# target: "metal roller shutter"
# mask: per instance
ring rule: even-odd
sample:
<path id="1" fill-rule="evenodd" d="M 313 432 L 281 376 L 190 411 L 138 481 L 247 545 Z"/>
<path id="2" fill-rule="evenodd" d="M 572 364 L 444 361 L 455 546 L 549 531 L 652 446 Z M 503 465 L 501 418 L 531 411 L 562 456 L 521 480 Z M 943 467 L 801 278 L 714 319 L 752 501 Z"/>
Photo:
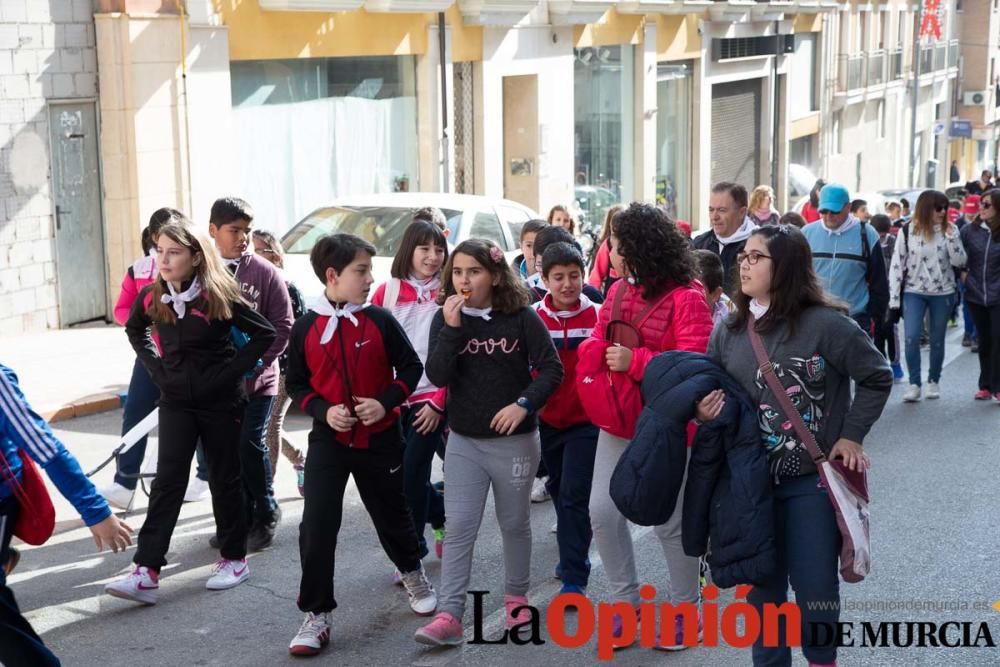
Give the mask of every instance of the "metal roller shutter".
<path id="1" fill-rule="evenodd" d="M 712 162 L 711 175 L 712 183 L 728 181 L 744 185 L 748 191 L 759 185 L 761 128 L 760 124 L 762 99 L 760 78 L 714 85 L 712 93 L 712 145 L 711 150 Z"/>

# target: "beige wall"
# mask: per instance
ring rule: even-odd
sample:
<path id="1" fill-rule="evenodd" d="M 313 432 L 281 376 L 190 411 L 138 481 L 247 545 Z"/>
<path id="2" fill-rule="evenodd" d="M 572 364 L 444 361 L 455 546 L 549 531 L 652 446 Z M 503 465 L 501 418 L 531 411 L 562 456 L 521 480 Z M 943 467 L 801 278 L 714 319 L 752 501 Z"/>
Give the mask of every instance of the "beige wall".
<path id="1" fill-rule="evenodd" d="M 234 172 L 228 117 L 231 108 L 227 33 L 224 27 L 184 27 L 176 16 L 132 17 L 122 14 L 95 15 L 100 80 L 101 150 L 105 184 L 105 213 L 109 278 L 115 297 L 122 274 L 140 253 L 140 233 L 151 213 L 162 206 L 174 206 L 189 215 L 195 222 L 206 225 L 210 203 L 229 188 L 228 175 Z M 186 62 L 188 78 L 184 81 L 182 60 Z"/>

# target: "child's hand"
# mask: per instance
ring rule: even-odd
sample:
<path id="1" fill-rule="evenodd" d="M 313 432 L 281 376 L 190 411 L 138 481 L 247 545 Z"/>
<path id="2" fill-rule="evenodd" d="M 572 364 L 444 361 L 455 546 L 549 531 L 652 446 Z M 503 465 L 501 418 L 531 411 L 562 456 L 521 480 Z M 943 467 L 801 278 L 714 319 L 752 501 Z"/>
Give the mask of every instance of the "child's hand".
<path id="1" fill-rule="evenodd" d="M 725 404 L 725 394 L 720 388 L 709 393 L 700 401 L 696 403 L 696 418 L 699 422 L 706 423 L 711 421 L 718 417 L 722 410 Z"/>
<path id="2" fill-rule="evenodd" d="M 429 404 L 425 404 L 417 413 L 414 419 L 413 425 L 418 434 L 423 435 L 427 435 L 435 431 L 439 426 L 442 416 L 439 412 L 432 408 Z"/>
<path id="3" fill-rule="evenodd" d="M 330 427 L 339 432 L 345 432 L 350 431 L 358 420 L 354 417 L 352 417 L 347 407 L 342 404 L 338 404 L 328 409 L 326 416 L 326 421 Z"/>
<path id="4" fill-rule="evenodd" d="M 461 326 L 461 309 L 465 302 L 465 298 L 457 293 L 447 298 L 443 306 L 443 315 L 446 325 L 457 328 Z"/>
<path id="5" fill-rule="evenodd" d="M 376 423 L 385 417 L 386 413 L 385 407 L 381 403 L 375 399 L 358 397 L 356 399 L 355 412 L 360 420 L 366 427 Z"/>
<path id="6" fill-rule="evenodd" d="M 627 372 L 630 367 L 632 359 L 632 351 L 628 348 L 616 344 L 608 347 L 606 351 L 606 359 L 608 367 L 612 371 Z"/>
<path id="7" fill-rule="evenodd" d="M 511 435 L 523 421 L 528 413 L 526 409 L 513 403 L 500 410 L 491 421 L 490 427 L 502 435 Z"/>
<path id="8" fill-rule="evenodd" d="M 112 514 L 100 522 L 90 527 L 96 543 L 98 551 L 102 551 L 106 544 L 113 552 L 123 551 L 132 543 L 131 536 L 134 531 L 130 526 Z"/>
<path id="9" fill-rule="evenodd" d="M 844 438 L 840 438 L 831 449 L 828 460 L 841 459 L 847 468 L 854 471 L 859 472 L 870 467 L 870 461 L 867 455 L 863 452 L 862 445 L 858 443 Z"/>

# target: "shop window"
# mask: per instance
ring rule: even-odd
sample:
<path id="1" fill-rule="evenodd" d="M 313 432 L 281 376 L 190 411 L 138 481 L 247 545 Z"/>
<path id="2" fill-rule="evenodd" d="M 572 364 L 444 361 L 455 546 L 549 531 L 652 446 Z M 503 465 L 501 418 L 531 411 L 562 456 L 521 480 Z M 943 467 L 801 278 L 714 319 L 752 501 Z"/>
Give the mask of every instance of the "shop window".
<path id="1" fill-rule="evenodd" d="M 236 61 L 231 63 L 231 84 L 234 123 L 238 150 L 239 190 L 256 209 L 257 217 L 278 233 L 285 230 L 314 209 L 331 204 L 340 197 L 418 190 L 418 151 L 415 60 L 413 56 L 323 58 L 262 61 Z"/>
<path id="2" fill-rule="evenodd" d="M 662 204 L 673 219 L 690 219 L 691 214 L 690 201 L 691 148 L 692 64 L 659 64 L 657 74 L 657 110 L 656 197 L 657 203 Z"/>
<path id="3" fill-rule="evenodd" d="M 575 127 L 575 198 L 579 207 L 582 226 L 598 231 L 608 207 L 633 198 L 634 128 L 634 67 L 633 46 L 619 45 L 575 49 L 574 81 Z"/>

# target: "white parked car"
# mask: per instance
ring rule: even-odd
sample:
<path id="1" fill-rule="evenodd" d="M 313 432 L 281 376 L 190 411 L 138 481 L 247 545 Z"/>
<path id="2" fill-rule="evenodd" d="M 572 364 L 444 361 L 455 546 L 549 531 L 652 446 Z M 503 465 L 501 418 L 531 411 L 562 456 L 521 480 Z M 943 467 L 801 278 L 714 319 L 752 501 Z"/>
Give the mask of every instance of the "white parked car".
<path id="1" fill-rule="evenodd" d="M 284 234 L 282 242 L 286 252 L 285 263 L 286 277 L 294 282 L 307 299 L 321 295 L 323 286 L 310 266 L 309 253 L 319 238 L 332 233 L 352 233 L 372 243 L 377 251 L 373 264 L 375 282 L 373 289 L 390 278 L 390 268 L 401 238 L 415 211 L 423 207 L 432 206 L 442 209 L 449 229 L 448 241 L 451 248 L 468 238 L 482 238 L 494 241 L 511 261 L 519 254 L 520 228 L 529 220 L 538 218 L 538 214 L 530 208 L 506 199 L 493 199 L 479 196 L 441 193 L 388 193 L 381 194 L 341 198 L 310 213 Z"/>

